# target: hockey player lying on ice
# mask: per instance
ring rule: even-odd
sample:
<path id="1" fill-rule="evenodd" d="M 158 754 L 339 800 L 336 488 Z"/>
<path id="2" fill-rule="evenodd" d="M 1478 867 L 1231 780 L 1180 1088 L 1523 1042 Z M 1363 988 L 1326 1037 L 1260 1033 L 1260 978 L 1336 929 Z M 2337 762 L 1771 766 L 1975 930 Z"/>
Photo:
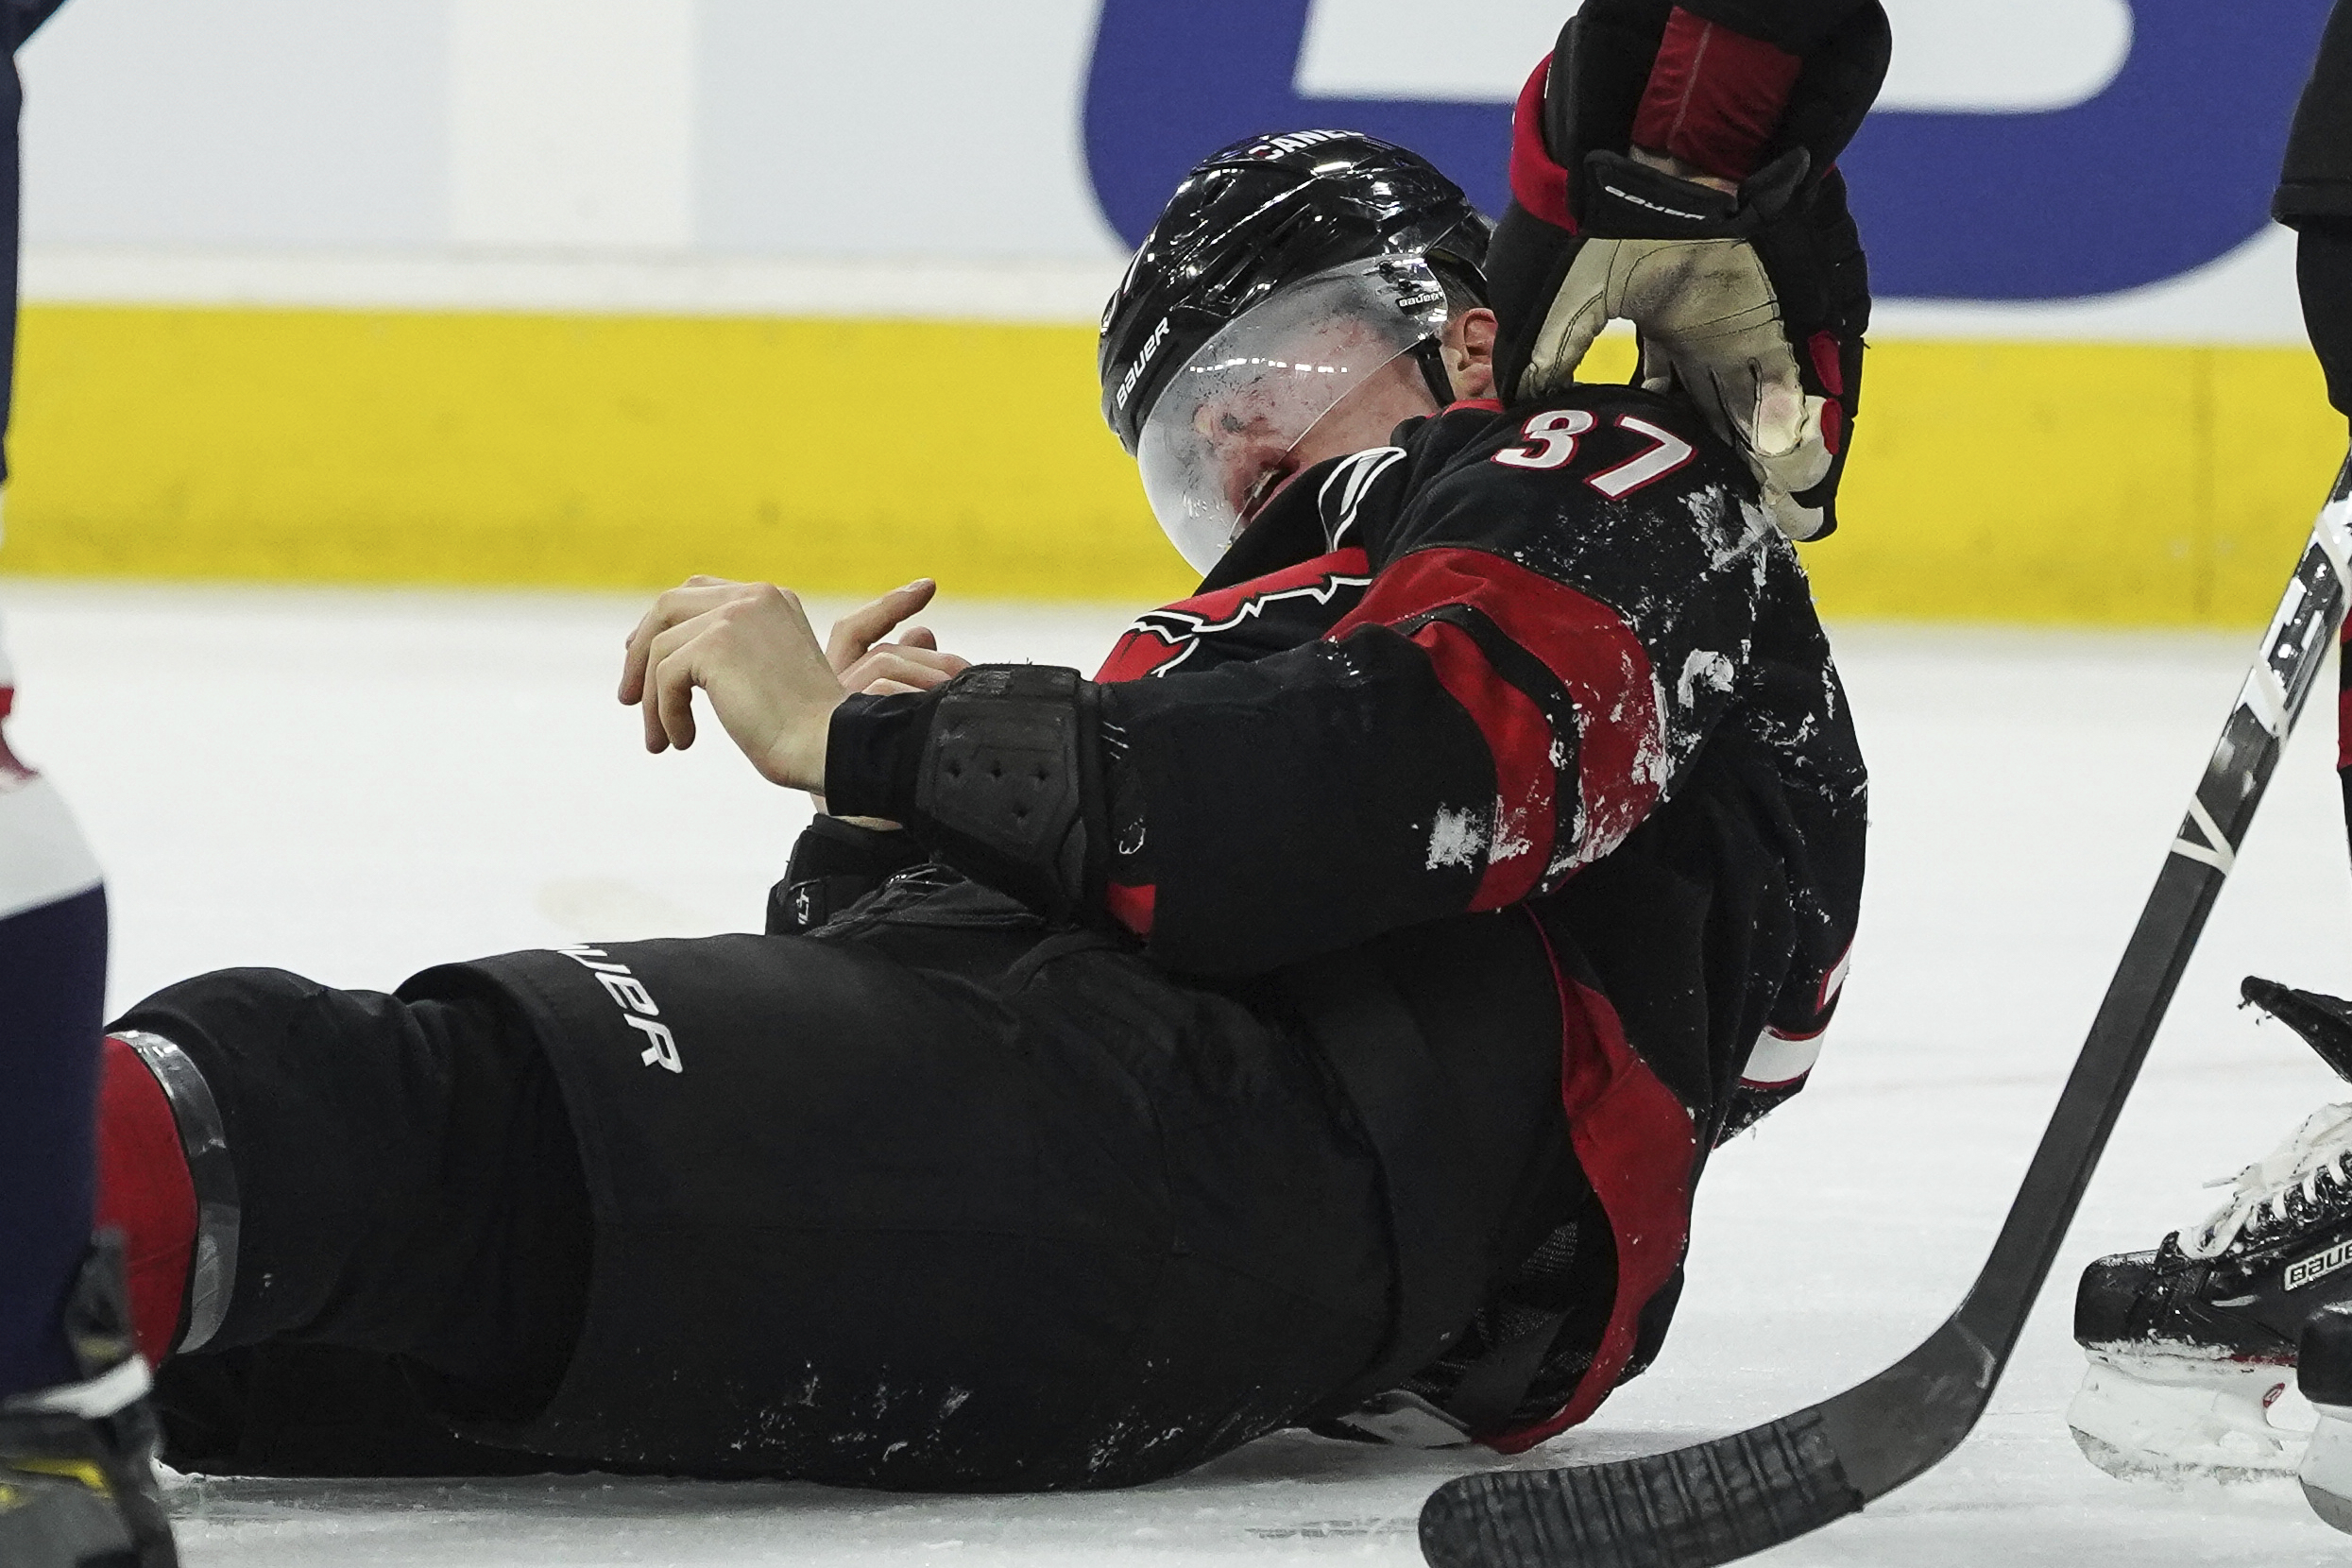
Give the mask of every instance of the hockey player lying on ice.
<path id="1" fill-rule="evenodd" d="M 1195 598 L 1142 617 L 1098 672 L 961 665 L 914 639 L 865 650 L 923 591 L 887 598 L 826 653 L 788 593 L 705 581 L 664 594 L 631 639 L 622 685 L 656 749 L 694 739 L 693 689 L 765 777 L 828 797 L 775 903 L 771 933 L 523 952 L 425 971 L 387 997 L 244 969 L 177 984 L 128 1011 L 110 1049 L 105 1213 L 132 1231 L 142 1337 L 159 1352 L 171 1457 L 192 1468 L 296 1473 L 608 1467 L 949 1490 L 1116 1486 L 1167 1475 L 1279 1427 L 1520 1449 L 1580 1421 L 1659 1352 L 1678 1296 L 1694 1185 L 1715 1144 L 1798 1087 L 1836 999 L 1861 883 L 1865 774 L 1802 571 L 1739 456 L 1679 400 L 1580 384 L 1504 410 L 1491 397 L 1495 317 L 1479 304 L 1489 229 L 1436 170 L 1384 143 L 1322 132 L 1241 144 L 1195 170 L 1105 317 L 1105 404 L 1176 544 L 1209 575 Z"/>

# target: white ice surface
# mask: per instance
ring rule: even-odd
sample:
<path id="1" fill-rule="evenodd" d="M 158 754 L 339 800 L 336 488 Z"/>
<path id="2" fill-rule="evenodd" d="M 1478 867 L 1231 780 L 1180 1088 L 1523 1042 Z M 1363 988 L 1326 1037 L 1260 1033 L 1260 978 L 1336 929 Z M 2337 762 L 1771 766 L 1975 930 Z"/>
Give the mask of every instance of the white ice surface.
<path id="1" fill-rule="evenodd" d="M 611 598 L 128 589 L 0 583 L 23 691 L 12 737 L 75 802 L 111 876 L 118 1004 L 179 976 L 230 963 L 285 964 L 335 983 L 383 986 L 435 960 L 571 939 L 753 929 L 806 806 L 755 780 L 715 730 L 687 757 L 647 758 L 610 690 L 637 602 Z M 1807 1093 L 1715 1159 L 1701 1191 L 1688 1290 L 1662 1360 L 1582 1429 L 1521 1462 L 1545 1463 L 1660 1448 L 1786 1412 L 1867 1375 L 1909 1348 L 1952 1307 L 1983 1257 L 2171 836 L 2255 639 L 2249 635 L 2076 635 L 1850 627 L 1836 639 L 1876 780 L 1870 885 L 1847 1006 Z M 2152 1242 L 2205 1207 L 2199 1183 L 2255 1157 L 2337 1085 L 2288 1032 L 2233 1008 L 2241 974 L 2352 992 L 2352 919 L 2324 693 L 2250 839 L 2018 1358 L 1978 1434 L 1947 1464 L 1852 1520 L 1759 1560 L 1796 1565 L 2321 1564 L 2352 1555 L 2285 1484 L 2177 1490 L 2113 1481 L 2078 1457 L 2060 1419 L 2081 1366 L 2067 1331 L 2073 1276 L 2093 1254 Z M 1418 1561 L 1410 1522 L 1428 1490 L 1478 1458 L 1381 1452 L 1285 1435 L 1179 1480 L 1128 1493 L 1021 1499 L 913 1499 L 785 1486 L 582 1480 L 360 1485 L 196 1481 L 175 1493 L 193 1566 L 871 1563 L 1082 1565 Z M 947 647 L 1089 665 L 1124 620 L 1117 610 L 949 605 L 931 618 Z"/>

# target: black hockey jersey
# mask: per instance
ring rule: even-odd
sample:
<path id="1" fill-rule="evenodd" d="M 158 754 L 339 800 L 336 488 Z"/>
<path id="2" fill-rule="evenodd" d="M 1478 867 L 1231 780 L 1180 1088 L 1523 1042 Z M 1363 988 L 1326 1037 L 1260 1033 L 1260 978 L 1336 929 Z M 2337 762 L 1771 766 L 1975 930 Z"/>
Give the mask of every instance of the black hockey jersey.
<path id="1" fill-rule="evenodd" d="M 1839 683 L 1794 552 L 1757 505 L 1746 470 L 1679 405 L 1626 387 L 1581 387 L 1509 413 L 1481 401 L 1399 427 L 1392 444 L 1306 469 L 1270 504 L 1194 597 L 1140 618 L 1093 680 L 1019 667 L 981 667 L 926 695 L 851 699 L 836 716 L 826 786 L 835 810 L 901 820 L 941 859 L 1054 913 L 1123 925 L 1170 969 L 1207 975 L 1255 975 L 1435 920 L 1509 909 L 1542 931 L 1562 1003 L 1562 1100 L 1574 1147 L 1611 1233 L 1607 1322 L 1570 1328 L 1535 1266 L 1416 1389 L 1443 1406 L 1451 1381 L 1533 1322 L 1559 1329 L 1528 1401 L 1473 1428 L 1496 1447 L 1522 1448 L 1582 1419 L 1657 1347 L 1678 1288 L 1693 1185 L 1710 1146 L 1801 1084 L 1843 980 L 1862 877 L 1866 777 Z"/>

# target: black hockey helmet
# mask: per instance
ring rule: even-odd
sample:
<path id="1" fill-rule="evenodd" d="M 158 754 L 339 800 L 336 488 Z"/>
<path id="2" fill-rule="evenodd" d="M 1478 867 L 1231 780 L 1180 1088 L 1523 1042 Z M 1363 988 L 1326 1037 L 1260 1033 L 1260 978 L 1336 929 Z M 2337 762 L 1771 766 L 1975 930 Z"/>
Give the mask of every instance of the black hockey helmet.
<path id="1" fill-rule="evenodd" d="M 1171 373 L 1221 327 L 1281 288 L 1340 264 L 1393 253 L 1423 253 L 1444 281 L 1484 298 L 1483 264 L 1492 227 L 1455 183 L 1419 155 L 1391 143 L 1353 131 L 1313 129 L 1243 139 L 1209 156 L 1188 174 L 1142 244 L 1102 316 L 1099 354 L 1103 416 L 1129 452 L 1136 452 L 1141 427 Z"/>

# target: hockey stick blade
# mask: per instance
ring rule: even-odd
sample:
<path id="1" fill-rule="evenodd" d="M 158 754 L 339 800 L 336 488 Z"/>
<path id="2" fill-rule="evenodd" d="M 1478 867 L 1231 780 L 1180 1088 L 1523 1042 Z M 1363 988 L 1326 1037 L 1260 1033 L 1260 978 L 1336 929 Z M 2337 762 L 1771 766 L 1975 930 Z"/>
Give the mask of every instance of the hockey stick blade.
<path id="1" fill-rule="evenodd" d="M 1852 1512 L 1940 1462 L 1962 1441 L 1983 1413 L 2050 1268 L 2346 608 L 2347 554 L 2352 552 L 2352 456 L 2347 457 L 2290 582 L 1988 1259 L 1957 1311 L 1909 1356 L 1876 1376 L 1820 1404 L 1759 1427 L 1662 1454 L 1603 1464 L 1469 1474 L 1442 1485 L 1423 1508 L 1419 1535 L 1433 1568 L 1711 1568 L 1789 1541 Z"/>

